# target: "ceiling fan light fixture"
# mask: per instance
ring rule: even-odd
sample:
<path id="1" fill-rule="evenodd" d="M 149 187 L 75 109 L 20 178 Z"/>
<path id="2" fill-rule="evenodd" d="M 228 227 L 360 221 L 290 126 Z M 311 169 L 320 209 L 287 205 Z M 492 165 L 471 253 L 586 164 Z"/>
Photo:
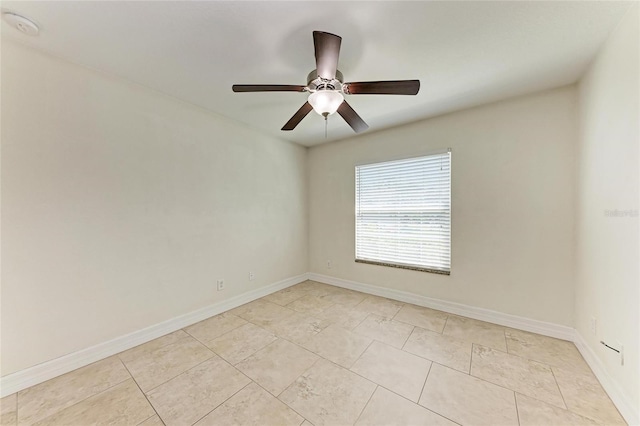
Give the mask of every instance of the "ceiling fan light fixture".
<path id="1" fill-rule="evenodd" d="M 340 92 L 331 90 L 320 90 L 310 94 L 308 100 L 316 113 L 320 115 L 331 115 L 335 113 L 344 100 L 344 96 Z"/>

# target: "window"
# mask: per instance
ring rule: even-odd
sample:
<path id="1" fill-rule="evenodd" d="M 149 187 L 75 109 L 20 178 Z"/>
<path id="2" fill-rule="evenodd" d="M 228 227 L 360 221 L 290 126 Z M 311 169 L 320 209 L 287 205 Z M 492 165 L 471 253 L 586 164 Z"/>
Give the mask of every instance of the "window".
<path id="1" fill-rule="evenodd" d="M 356 166 L 356 262 L 368 263 L 440 273 L 448 275 L 450 271 L 451 200 L 451 151 L 438 154 L 394 161 Z"/>

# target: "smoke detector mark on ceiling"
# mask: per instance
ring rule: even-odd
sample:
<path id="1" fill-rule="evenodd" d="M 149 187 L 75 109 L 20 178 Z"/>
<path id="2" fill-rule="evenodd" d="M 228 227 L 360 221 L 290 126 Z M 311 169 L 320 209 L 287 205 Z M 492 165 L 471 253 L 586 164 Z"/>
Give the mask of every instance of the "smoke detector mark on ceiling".
<path id="1" fill-rule="evenodd" d="M 18 30 L 27 35 L 36 36 L 40 33 L 37 24 L 27 18 L 17 14 L 10 12 L 3 12 L 2 15 L 5 21 Z"/>

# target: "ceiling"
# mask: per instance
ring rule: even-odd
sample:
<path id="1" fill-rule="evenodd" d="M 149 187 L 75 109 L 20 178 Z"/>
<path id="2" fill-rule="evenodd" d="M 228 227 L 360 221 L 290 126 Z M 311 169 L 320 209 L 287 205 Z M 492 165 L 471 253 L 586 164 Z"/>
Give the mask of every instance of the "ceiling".
<path id="1" fill-rule="evenodd" d="M 347 81 L 421 79 L 421 92 L 416 96 L 352 95 L 347 100 L 370 126 L 369 132 L 492 101 L 573 83 L 580 77 L 604 40 L 624 15 L 631 2 L 377 2 L 200 2 L 166 1 L 153 2 L 91 1 L 2 1 L 3 10 L 17 12 L 39 23 L 40 36 L 31 38 L 6 25 L 2 25 L 2 35 L 82 65 L 119 76 L 233 119 L 261 132 L 308 146 L 352 136 L 352 130 L 337 114 L 328 118 L 328 139 L 324 138 L 324 119 L 312 112 L 292 133 L 279 130 L 307 98 L 304 93 L 232 93 L 231 84 L 306 84 L 306 75 L 315 68 L 312 30 L 333 32 L 343 37 L 339 67 Z"/>

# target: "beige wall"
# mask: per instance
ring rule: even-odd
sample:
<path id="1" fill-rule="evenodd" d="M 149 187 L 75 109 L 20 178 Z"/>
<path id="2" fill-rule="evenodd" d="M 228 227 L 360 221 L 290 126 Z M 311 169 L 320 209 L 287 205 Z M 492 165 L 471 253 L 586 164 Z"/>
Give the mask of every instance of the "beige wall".
<path id="1" fill-rule="evenodd" d="M 307 271 L 306 149 L 264 136 L 208 112 L 154 92 L 27 49 L 4 40 L 2 44 L 2 344 L 2 376 L 131 332 L 227 298 Z M 226 291 L 215 291 L 216 278 L 226 279 Z M 248 281 L 248 271 L 256 273 L 255 281 Z"/>
<path id="2" fill-rule="evenodd" d="M 571 326 L 573 322 L 574 151 L 576 136 L 575 87 L 572 86 L 458 112 L 400 127 L 311 148 L 309 153 L 310 223 L 310 270 L 314 272 L 554 323 Z M 419 154 L 448 147 L 452 148 L 452 268 L 449 276 L 364 264 L 354 262 L 354 165 Z M 326 269 L 326 260 L 332 260 L 332 269 Z"/>
<path id="3" fill-rule="evenodd" d="M 638 215 L 640 190 L 639 178 L 640 152 L 639 147 L 640 127 L 639 7 L 635 4 L 603 47 L 579 85 L 579 126 L 577 197 L 576 314 L 575 327 L 629 399 L 629 405 L 636 409 L 636 417 L 640 416 L 640 316 L 640 254 L 639 247 L 640 229 L 638 216 L 624 217 L 607 216 L 606 211 L 634 211 Z M 614 345 L 621 343 L 625 346 L 625 366 L 621 367 L 619 356 L 599 344 L 600 339 Z M 590 327 L 592 317 L 597 318 L 597 333 L 593 334 Z"/>

